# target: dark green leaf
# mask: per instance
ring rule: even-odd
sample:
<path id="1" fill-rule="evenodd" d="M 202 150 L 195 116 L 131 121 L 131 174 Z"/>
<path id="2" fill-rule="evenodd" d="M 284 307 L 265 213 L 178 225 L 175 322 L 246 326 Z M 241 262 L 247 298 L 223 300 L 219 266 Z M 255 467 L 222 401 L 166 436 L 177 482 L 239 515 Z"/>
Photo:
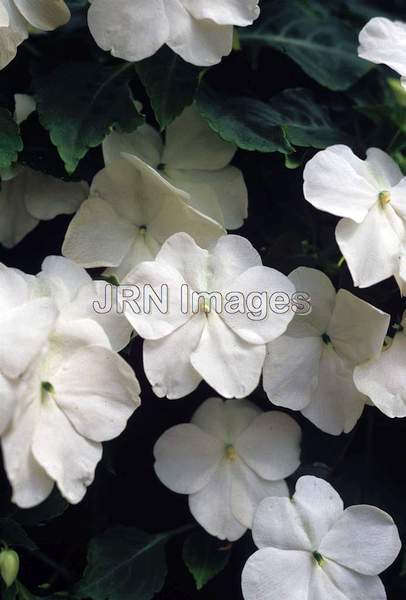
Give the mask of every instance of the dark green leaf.
<path id="1" fill-rule="evenodd" d="M 201 590 L 206 584 L 209 581 L 223 570 L 226 566 L 230 557 L 230 550 L 222 547 L 217 539 L 199 531 L 191 534 L 185 542 L 183 550 L 183 559 L 194 579 L 198 590 Z"/>
<path id="2" fill-rule="evenodd" d="M 240 31 L 241 43 L 259 46 L 269 46 L 286 54 L 298 64 L 306 73 L 320 84 L 332 90 L 346 90 L 371 68 L 370 63 L 357 57 L 358 30 L 352 28 L 342 21 L 334 17 L 316 1 L 310 3 L 303 0 L 272 0 L 263 6 L 261 17 L 250 27 Z"/>
<path id="3" fill-rule="evenodd" d="M 165 552 L 165 545 L 172 534 L 165 533 L 153 535 L 133 528 L 118 526 L 93 539 L 90 543 L 88 554 L 88 563 L 82 579 L 79 583 L 76 592 L 80 598 L 90 598 L 94 600 L 149 600 L 163 588 L 167 572 Z"/>
<path id="4" fill-rule="evenodd" d="M 137 109 L 128 84 L 132 74 L 133 65 L 129 62 L 113 67 L 88 62 L 89 63 L 64 63 L 53 72 L 36 83 L 36 96 L 39 118 L 42 125 L 49 131 L 52 142 L 56 146 L 68 173 L 74 172 L 80 160 L 85 156 L 89 149 L 100 145 L 112 127 L 125 132 L 132 132 L 144 121 Z"/>
<path id="5" fill-rule="evenodd" d="M 162 130 L 166 128 L 173 120 L 183 112 L 184 108 L 192 103 L 199 81 L 200 69 L 186 62 L 164 45 L 155 55 L 136 64 L 136 70 L 148 94 L 157 120 Z"/>
<path id="6" fill-rule="evenodd" d="M 289 143 L 279 121 L 277 114 L 264 102 L 252 98 L 240 97 L 229 97 L 215 92 L 206 88 L 202 88 L 197 97 L 198 108 L 202 115 L 206 118 L 213 130 L 217 132 L 224 140 L 234 143 L 240 148 L 251 151 L 291 153 L 293 149 Z"/>
<path id="7" fill-rule="evenodd" d="M 28 549 L 33 551 L 37 549 L 36 545 L 29 537 L 21 525 L 15 521 L 9 518 L 0 518 L 0 540 L 7 543 L 7 545 L 12 547 L 16 547 L 20 546 Z"/>
<path id="8" fill-rule="evenodd" d="M 319 149 L 323 149 L 330 145 L 338 143 L 350 143 L 349 136 L 339 129 L 335 127 L 328 112 L 327 108 L 316 103 L 311 92 L 302 88 L 288 89 L 270 99 L 269 106 L 276 113 L 275 118 L 282 125 L 287 136 L 292 145 L 303 147 L 311 147 Z"/>
<path id="9" fill-rule="evenodd" d="M 18 154 L 23 148 L 23 143 L 20 135 L 18 126 L 14 120 L 10 112 L 4 108 L 0 108 L 0 169 L 8 169 L 17 160 Z"/>

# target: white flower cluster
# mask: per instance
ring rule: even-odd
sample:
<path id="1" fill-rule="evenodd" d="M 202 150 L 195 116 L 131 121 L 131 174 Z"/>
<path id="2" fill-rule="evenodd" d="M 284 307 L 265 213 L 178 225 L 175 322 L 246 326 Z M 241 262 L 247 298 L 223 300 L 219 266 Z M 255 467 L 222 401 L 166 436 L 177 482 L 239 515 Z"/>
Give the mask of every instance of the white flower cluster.
<path id="1" fill-rule="evenodd" d="M 385 600 L 386 594 L 378 575 L 392 563 L 401 548 L 397 529 L 389 515 L 369 505 L 344 508 L 342 500 L 328 483 L 310 476 L 299 479 L 292 501 L 285 481 L 300 465 L 301 430 L 292 417 L 280 411 L 263 412 L 247 399 L 262 379 L 265 392 L 274 405 L 300 412 L 321 430 L 335 436 L 353 429 L 368 401 L 390 417 L 406 417 L 406 316 L 392 342 L 384 344 L 391 316 L 343 289 L 336 291 L 326 274 L 301 266 L 287 276 L 262 264 L 261 257 L 246 238 L 226 232 L 240 227 L 247 216 L 247 190 L 241 172 L 230 163 L 237 148 L 216 136 L 192 104 L 166 131 L 165 139 L 147 124 L 132 134 L 111 133 L 103 144 L 105 165 L 89 186 L 59 181 L 23 166 L 3 175 L 0 196 L 0 243 L 11 248 L 42 220 L 76 212 L 66 233 L 62 257 L 46 257 L 40 273 L 34 277 L 0 264 L 0 435 L 5 467 L 16 505 L 29 508 L 45 500 L 55 484 L 70 503 L 79 503 L 92 481 L 104 442 L 120 435 L 140 401 L 140 387 L 133 371 L 119 354 L 134 332 L 142 336 L 144 370 L 156 396 L 177 399 L 192 393 L 203 380 L 224 398 L 210 398 L 197 409 L 190 423 L 178 425 L 163 433 L 155 445 L 155 472 L 169 490 L 188 495 L 191 514 L 212 535 L 234 542 L 250 527 L 259 550 L 249 560 L 242 575 L 245 600 L 371 600 Z M 307 163 L 304 174 L 304 195 L 312 205 L 341 218 L 335 236 L 357 287 L 367 287 L 394 275 L 403 294 L 406 289 L 406 179 L 390 156 L 372 147 L 363 161 L 346 146 L 336 145 L 319 152 Z M 231 50 L 233 25 L 247 26 L 259 15 L 258 0 L 138 0 L 92 0 L 88 24 L 100 47 L 132 62 L 153 55 L 164 43 L 194 65 L 212 65 Z M 32 26 L 46 31 L 66 21 L 69 13 L 63 1 L 0 0 L 0 49 L 3 67 Z M 360 56 L 375 62 L 384 62 L 406 76 L 405 25 L 374 18 L 360 34 Z M 93 301 L 105 299 L 109 283 L 92 280 L 83 268 L 102 267 L 128 291 L 167 288 L 168 310 L 136 310 L 127 297 L 120 310 L 97 313 Z"/>

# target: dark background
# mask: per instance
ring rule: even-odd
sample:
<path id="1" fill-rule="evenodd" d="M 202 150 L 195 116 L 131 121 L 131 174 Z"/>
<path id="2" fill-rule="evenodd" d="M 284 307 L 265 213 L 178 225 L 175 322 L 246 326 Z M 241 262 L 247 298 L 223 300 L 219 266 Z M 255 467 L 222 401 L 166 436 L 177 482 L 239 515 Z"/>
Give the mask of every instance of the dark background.
<path id="1" fill-rule="evenodd" d="M 173 494 L 159 482 L 153 471 L 153 444 L 169 426 L 188 421 L 200 402 L 215 393 L 203 383 L 194 394 L 180 400 L 162 400 L 155 397 L 143 373 L 142 360 L 142 342 L 138 337 L 124 353 L 141 381 L 142 404 L 119 439 L 104 445 L 104 457 L 97 470 L 95 482 L 80 505 L 70 507 L 46 525 L 28 528 L 29 534 L 48 557 L 67 568 L 69 576 L 66 581 L 53 567 L 22 551 L 21 581 L 31 589 L 49 580 L 56 589 L 64 589 L 80 577 L 86 562 L 87 543 L 91 538 L 118 523 L 154 532 L 170 530 L 193 521 L 188 509 L 187 496 Z M 365 290 L 354 289 L 347 268 L 336 269 L 340 254 L 334 240 L 335 218 L 317 211 L 304 201 L 302 190 L 302 168 L 287 170 L 281 155 L 238 152 L 234 162 L 243 170 L 249 191 L 249 219 L 239 233 L 247 237 L 260 252 L 265 264 L 287 273 L 301 265 L 314 266 L 328 273 L 337 287 L 343 287 L 390 313 L 397 322 L 405 308 L 394 279 Z M 406 420 L 391 420 L 369 406 L 353 432 L 339 437 L 325 435 L 298 414 L 292 414 L 303 428 L 302 466 L 289 482 L 292 486 L 301 474 L 315 474 L 328 479 L 342 495 L 346 505 L 365 503 L 378 506 L 393 515 L 405 542 L 406 531 L 405 446 Z M 370 122 L 355 113 L 350 96 L 325 90 L 308 77 L 288 57 L 270 49 L 263 49 L 253 70 L 250 52 L 233 53 L 207 75 L 210 84 L 230 94 L 248 94 L 265 100 L 283 89 L 301 86 L 312 90 L 319 100 L 329 105 L 336 124 L 352 133 L 355 119 L 361 132 L 358 152 L 363 153 L 371 140 L 384 149 L 393 134 L 389 129 L 376 141 Z M 66 60 L 80 60 L 100 53 L 83 26 L 83 16 L 79 11 L 69 26 L 57 34 L 30 40 L 19 49 L 18 56 L 9 67 L 0 72 L 0 95 L 10 103 L 14 92 L 31 93 L 31 72 L 40 69 L 46 71 Z M 229 566 L 200 592 L 196 591 L 193 580 L 181 559 L 182 536 L 168 544 L 169 573 L 164 590 L 156 596 L 160 600 L 172 600 L 241 598 L 240 582 L 242 566 L 255 549 L 249 532 L 233 545 Z M 15 248 L 7 251 L 0 246 L 0 261 L 30 273 L 37 273 L 46 255 L 59 254 L 69 218 L 59 217 L 52 222 L 42 223 Z M 23 127 L 26 143 L 22 161 L 55 175 L 63 175 L 63 165 L 34 115 Z M 405 600 L 406 580 L 400 577 L 401 562 L 400 558 L 383 576 L 389 600 Z M 103 165 L 100 149 L 95 149 L 83 160 L 76 175 L 89 180 Z M 8 481 L 1 474 L 0 517 L 10 513 Z M 144 102 L 149 120 L 154 122 L 142 87 L 136 79 L 133 85 L 134 96 Z M 380 6 L 400 16 L 406 11 L 405 2 L 383 2 Z M 265 410 L 271 407 L 261 387 L 250 398 Z M 373 86 L 373 74 L 365 76 L 359 85 Z M 313 150 L 304 153 L 305 161 L 312 156 Z"/>

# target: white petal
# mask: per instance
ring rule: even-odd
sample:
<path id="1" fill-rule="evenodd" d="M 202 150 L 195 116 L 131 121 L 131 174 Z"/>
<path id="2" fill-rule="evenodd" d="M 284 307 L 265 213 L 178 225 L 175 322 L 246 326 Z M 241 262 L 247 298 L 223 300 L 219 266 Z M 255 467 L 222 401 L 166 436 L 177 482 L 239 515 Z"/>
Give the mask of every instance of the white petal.
<path id="1" fill-rule="evenodd" d="M 96 467 L 102 456 L 102 446 L 86 439 L 78 434 L 68 419 L 60 409 L 52 398 L 48 395 L 42 404 L 40 418 L 33 437 L 32 451 L 35 458 L 50 477 L 56 482 L 61 493 L 69 502 L 75 504 L 81 501 L 86 492 L 87 487 L 93 482 Z"/>
<path id="2" fill-rule="evenodd" d="M 1 28 L 5 28 L 9 26 L 10 22 L 10 18 L 6 7 L 3 2 L 3 0 L 0 0 L 0 26 Z"/>
<path id="3" fill-rule="evenodd" d="M 169 22 L 169 38 L 167 42 L 168 46 L 175 52 L 181 56 L 185 61 L 200 66 L 210 66 L 219 63 L 222 57 L 229 54 L 232 49 L 233 27 L 228 25 L 218 25 L 211 21 L 207 20 L 203 20 L 199 21 L 193 18 L 190 13 L 186 10 L 178 0 L 166 0 L 167 14 Z"/>
<path id="4" fill-rule="evenodd" d="M 319 549 L 321 555 L 364 575 L 377 575 L 388 568 L 394 561 L 400 552 L 401 544 L 397 528 L 392 519 L 388 514 L 373 506 L 359 506 L 348 507 L 323 539 Z"/>
<path id="5" fill-rule="evenodd" d="M 39 298 L 10 310 L 0 317 L 1 338 L 0 343 L 0 368 L 5 375 L 11 378 L 15 378 L 22 374 L 29 364 L 42 350 L 54 325 L 57 315 L 56 307 L 52 300 L 45 298 Z"/>
<path id="6" fill-rule="evenodd" d="M 8 267 L 0 263 L 0 313 L 5 319 L 5 313 L 10 310 L 33 299 L 33 293 L 35 278 L 31 279 L 22 272 Z"/>
<path id="7" fill-rule="evenodd" d="M 406 24 L 399 21 L 392 21 L 383 17 L 375 17 L 368 22 L 361 31 L 359 37 L 360 45 L 358 49 L 358 56 L 376 64 L 386 64 L 402 75 L 406 75 Z"/>
<path id="8" fill-rule="evenodd" d="M 335 350 L 342 356 L 349 360 L 351 364 L 359 364 L 379 355 L 382 349 L 390 322 L 390 315 L 380 310 L 368 303 L 358 298 L 346 290 L 342 289 L 338 292 L 334 311 L 327 332 L 331 339 Z"/>
<path id="9" fill-rule="evenodd" d="M 236 151 L 236 146 L 225 141 L 211 129 L 208 123 L 200 114 L 195 105 L 186 108 L 183 112 L 166 130 L 166 142 L 162 162 L 171 169 L 190 170 L 219 170 L 227 166 L 232 159 Z"/>
<path id="10" fill-rule="evenodd" d="M 311 554 L 306 552 L 280 550 L 276 548 L 263 548 L 249 558 L 242 573 L 242 588 L 244 600 L 307 600 L 310 581 L 314 567 Z"/>
<path id="11" fill-rule="evenodd" d="M 213 272 L 212 285 L 212 289 L 218 291 L 227 291 L 232 290 L 235 280 L 249 269 L 253 267 L 262 266 L 262 261 L 260 255 L 246 238 L 235 235 L 228 235 L 220 238 L 211 254 L 209 268 Z"/>
<path id="12" fill-rule="evenodd" d="M 365 397 L 361 395 L 355 387 L 353 380 L 353 368 L 348 368 L 330 345 L 324 347 L 319 366 L 319 376 L 318 385 L 312 395 L 311 402 L 302 410 L 302 414 L 324 432 L 334 435 L 339 435 L 343 432 L 347 433 L 352 430 L 362 413 L 365 405 Z"/>
<path id="13" fill-rule="evenodd" d="M 160 134 L 151 126 L 147 124 L 137 128 L 137 130 L 131 133 L 121 133 L 113 131 L 104 141 L 102 147 L 104 160 L 106 165 L 120 158 L 122 153 L 134 154 L 153 168 L 157 168 L 161 162 L 161 157 L 163 149 L 163 143 Z"/>
<path id="14" fill-rule="evenodd" d="M 312 551 L 312 543 L 306 530 L 306 523 L 302 521 L 300 513 L 294 499 L 284 498 L 275 498 L 267 497 L 259 504 L 254 517 L 252 529 L 253 537 L 256 546 L 260 548 L 271 547 L 279 548 L 282 550 L 287 550 Z"/>
<path id="15" fill-rule="evenodd" d="M 358 223 L 363 221 L 372 205 L 377 201 L 377 195 L 381 190 L 377 189 L 373 175 L 369 171 L 366 163 L 354 155 L 349 147 L 341 145 L 336 145 L 319 152 L 307 163 L 304 172 L 304 191 L 305 197 L 314 207 L 338 216 L 347 217 Z"/>
<path id="16" fill-rule="evenodd" d="M 231 508 L 234 516 L 246 527 L 251 529 L 255 512 L 258 506 L 263 499 L 270 497 L 289 497 L 287 484 L 283 480 L 275 481 L 268 481 L 260 477 L 240 460 L 238 459 L 231 464 L 233 476 L 231 494 Z"/>
<path id="17" fill-rule="evenodd" d="M 263 386 L 270 401 L 277 405 L 296 410 L 301 410 L 309 405 L 313 397 L 314 392 L 318 385 L 320 363 L 323 346 L 321 337 L 291 337 L 285 335 L 270 343 L 267 347 L 267 353 L 263 370 Z"/>
<path id="18" fill-rule="evenodd" d="M 182 297 L 181 292 L 185 282 L 182 276 L 174 269 L 157 261 L 141 263 L 127 275 L 123 291 L 126 295 L 122 298 L 128 298 L 130 292 L 134 291 L 134 302 L 125 302 L 124 313 L 135 330 L 144 338 L 152 340 L 159 339 L 172 333 L 187 322 L 191 315 L 183 309 Z M 151 302 L 150 311 L 145 303 L 149 293 L 153 296 L 163 300 L 163 310 Z"/>
<path id="19" fill-rule="evenodd" d="M 90 31 L 99 46 L 104 50 L 110 50 L 113 55 L 131 62 L 136 62 L 153 55 L 167 40 L 169 33 L 169 28 L 164 6 L 163 0 L 142 0 L 136 4 L 131 0 L 121 0 L 119 5 L 108 0 L 93 0 L 88 13 L 88 23 Z"/>
<path id="20" fill-rule="evenodd" d="M 275 411 L 260 414 L 235 441 L 235 448 L 248 466 L 262 478 L 275 481 L 283 479 L 291 475 L 300 466 L 300 453 L 301 429 L 293 419 L 284 413 Z"/>
<path id="21" fill-rule="evenodd" d="M 10 63 L 14 58 L 16 56 L 17 48 L 28 36 L 27 24 L 25 20 L 19 12 L 13 2 L 6 0 L 6 6 L 8 22 L 6 26 L 6 20 L 3 13 L 3 25 L 0 30 L 0 69 L 2 69 Z"/>
<path id="22" fill-rule="evenodd" d="M 5 469 L 13 491 L 12 500 L 22 508 L 30 508 L 44 501 L 51 492 L 54 485 L 53 481 L 35 459 L 31 452 L 32 439 L 41 409 L 39 393 L 40 389 L 40 382 L 32 371 L 20 382 L 18 393 L 20 405 L 17 409 L 13 423 L 4 434 L 2 438 L 2 446 Z"/>
<path id="23" fill-rule="evenodd" d="M 38 225 L 39 220 L 33 217 L 27 210 L 25 202 L 25 180 L 24 173 L 18 172 L 16 176 L 7 181 L 2 181 L 0 193 L 0 243 L 7 248 L 12 248 L 17 244 L 30 232 Z M 1 54 L 1 41 L 0 43 L 0 56 Z M 0 40 L 2 35 L 0 31 Z"/>
<path id="24" fill-rule="evenodd" d="M 0 436 L 2 435 L 10 423 L 14 412 L 17 400 L 16 389 L 16 384 L 11 380 L 5 377 L 0 373 L 0 397 L 1 401 L 0 424 Z"/>
<path id="25" fill-rule="evenodd" d="M 191 356 L 191 362 L 193 366 L 200 374 L 204 380 L 220 394 L 227 398 L 243 398 L 252 392 L 258 384 L 265 356 L 265 345 L 252 345 L 244 341 L 233 332 L 216 313 L 209 313 L 207 323 L 198 346 Z"/>
<path id="26" fill-rule="evenodd" d="M 306 267 L 300 267 L 289 273 L 289 278 L 294 285 L 297 293 L 309 295 L 308 301 L 311 306 L 311 312 L 307 315 L 297 314 L 288 329 L 288 334 L 293 337 L 304 337 L 317 335 L 321 335 L 326 332 L 333 312 L 336 299 L 336 291 L 329 278 L 322 272 L 318 270 Z"/>
<path id="27" fill-rule="evenodd" d="M 14 94 L 15 106 L 14 118 L 19 125 L 25 121 L 32 113 L 36 111 L 36 102 L 33 96 L 25 94 L 20 94 L 16 93 L 18 94 Z"/>
<path id="28" fill-rule="evenodd" d="M 202 380 L 201 376 L 194 368 L 191 363 L 191 355 L 199 343 L 206 319 L 203 314 L 199 314 L 189 320 L 170 335 L 158 340 L 144 340 L 143 355 L 145 373 L 153 388 L 154 393 L 159 397 L 166 397 L 170 399 L 175 399 L 183 397 L 193 392 Z"/>
<path id="29" fill-rule="evenodd" d="M 354 281 L 354 286 L 365 287 L 373 285 L 391 276 L 398 271 L 399 258 L 401 253 L 401 243 L 398 236 L 404 231 L 404 225 L 389 204 L 383 208 L 377 202 L 371 209 L 363 222 L 359 225 L 348 219 L 341 219 L 336 228 L 336 239 L 341 251 L 345 258 Z"/>
<path id="30" fill-rule="evenodd" d="M 78 433 L 92 441 L 99 442 L 110 440 L 118 436 L 124 429 L 128 420 L 140 403 L 140 387 L 132 369 L 119 355 L 109 349 L 95 346 L 90 346 L 80 349 L 74 353 L 71 358 L 65 361 L 52 380 L 52 385 L 55 390 L 55 400 L 58 406 L 68 418 Z"/>
<path id="31" fill-rule="evenodd" d="M 175 492 L 185 494 L 193 494 L 199 491 L 208 484 L 224 455 L 224 446 L 221 442 L 192 424 L 183 424 L 168 429 L 158 440 L 154 447 L 154 456 L 156 461 L 154 467 L 157 477 L 169 488 Z"/>
<path id="32" fill-rule="evenodd" d="M 57 295 L 56 300 L 60 309 L 65 304 L 72 302 L 82 287 L 90 285 L 92 280 L 88 273 L 80 266 L 74 262 L 61 256 L 47 256 L 41 266 L 41 272 L 37 275 L 42 281 L 50 286 L 53 290 L 57 290 Z"/>
<path id="33" fill-rule="evenodd" d="M 116 278 L 118 282 L 125 282 L 127 275 L 137 266 L 143 262 L 148 261 L 154 261 L 162 245 L 152 237 L 149 231 L 143 231 L 139 229 L 132 242 L 127 252 L 118 266 L 106 268 L 103 272 L 103 276 L 107 277 L 112 276 Z"/>
<path id="34" fill-rule="evenodd" d="M 316 569 L 312 584 L 312 589 L 314 593 L 318 592 L 319 596 L 315 596 L 315 600 L 325 600 L 325 598 L 332 599 L 334 593 L 339 594 L 336 599 L 343 600 L 343 595 L 346 600 L 352 600 L 355 598 L 358 600 L 387 600 L 385 589 L 379 577 L 362 575 L 352 570 L 341 566 L 330 560 L 325 560 L 322 564 L 322 568 Z"/>
<path id="35" fill-rule="evenodd" d="M 70 12 L 64 0 L 35 0 L 34 4 L 32 0 L 13 0 L 18 9 L 24 17 L 32 26 L 45 31 L 49 31 L 67 23 L 70 18 Z"/>
<path id="36" fill-rule="evenodd" d="M 97 322 L 105 331 L 110 341 L 112 348 L 118 352 L 127 346 L 131 338 L 132 328 L 130 324 L 124 315 L 120 313 L 117 301 L 117 290 L 114 286 L 104 281 L 94 281 L 81 287 L 73 301 L 68 304 L 62 311 L 61 316 L 65 321 L 89 318 Z"/>
<path id="37" fill-rule="evenodd" d="M 203 291 L 207 286 L 208 252 L 197 245 L 194 239 L 189 235 L 185 233 L 177 233 L 172 236 L 163 244 L 161 249 L 156 258 L 157 263 L 175 270 L 180 274 L 193 291 Z"/>
<path id="38" fill-rule="evenodd" d="M 406 374 L 404 366 L 406 359 L 406 336 L 402 333 L 397 333 L 390 347 L 384 350 L 381 355 L 370 361 L 357 367 L 354 372 L 354 381 L 356 386 L 360 392 L 368 396 L 372 401 L 383 413 L 392 418 L 397 417 L 401 418 L 406 416 Z"/>
<path id="39" fill-rule="evenodd" d="M 230 541 L 234 541 L 238 539 L 245 533 L 246 529 L 234 516 L 231 509 L 232 472 L 231 463 L 227 460 L 223 459 L 206 486 L 196 493 L 189 496 L 189 506 L 193 516 L 197 521 L 208 533 L 221 539 L 227 539 Z"/>
<path id="40" fill-rule="evenodd" d="M 210 398 L 201 404 L 192 417 L 191 421 L 201 429 L 209 433 L 226 445 L 234 444 L 239 435 L 250 425 L 258 415 L 262 414 L 261 410 L 251 402 L 245 399 L 232 400 L 224 401 L 220 398 Z"/>
<path id="41" fill-rule="evenodd" d="M 265 344 L 277 338 L 283 334 L 294 317 L 294 313 L 291 307 L 291 298 L 295 290 L 294 285 L 285 275 L 273 269 L 261 266 L 250 268 L 234 280 L 229 290 L 231 295 L 237 292 L 242 293 L 247 306 L 243 313 L 239 312 L 230 312 L 225 304 L 222 316 L 225 323 L 242 339 L 252 344 Z"/>
<path id="42" fill-rule="evenodd" d="M 61 252 L 67 257 L 84 267 L 118 266 L 128 251 L 137 232 L 137 228 L 130 222 L 119 216 L 108 202 L 98 197 L 91 197 L 82 204 L 78 212 L 72 220 L 67 230 Z"/>
<path id="43" fill-rule="evenodd" d="M 249 26 L 259 15 L 259 11 L 258 0 L 225 0 L 220 4 L 214 0 L 207 0 L 203 3 L 197 3 L 192 0 L 182 0 L 182 3 L 196 19 L 208 19 L 223 25 L 229 24 L 239 26 Z"/>
<path id="44" fill-rule="evenodd" d="M 77 211 L 82 202 L 88 197 L 88 187 L 86 183 L 66 182 L 50 176 L 25 167 L 27 189 L 25 195 L 25 201 L 28 212 L 35 218 L 41 220 L 50 220 L 61 214 L 71 214 Z"/>
<path id="45" fill-rule="evenodd" d="M 382 191 L 384 191 L 397 185 L 402 180 L 403 176 L 402 172 L 399 166 L 391 156 L 385 152 L 377 148 L 369 148 L 366 153 L 367 157 L 366 163 L 375 180 Z"/>

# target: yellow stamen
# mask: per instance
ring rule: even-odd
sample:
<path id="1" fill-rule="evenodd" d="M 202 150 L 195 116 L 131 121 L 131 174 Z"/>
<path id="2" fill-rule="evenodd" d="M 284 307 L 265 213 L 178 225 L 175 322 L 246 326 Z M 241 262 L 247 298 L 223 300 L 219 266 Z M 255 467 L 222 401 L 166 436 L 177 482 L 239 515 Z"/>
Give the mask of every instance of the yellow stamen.
<path id="1" fill-rule="evenodd" d="M 391 196 L 389 191 L 382 191 L 381 193 L 380 191 L 378 198 L 382 208 L 384 208 L 391 200 Z"/>
<path id="2" fill-rule="evenodd" d="M 234 461 L 237 457 L 237 453 L 233 445 L 227 445 L 225 449 L 225 453 L 227 460 L 232 461 Z"/>

